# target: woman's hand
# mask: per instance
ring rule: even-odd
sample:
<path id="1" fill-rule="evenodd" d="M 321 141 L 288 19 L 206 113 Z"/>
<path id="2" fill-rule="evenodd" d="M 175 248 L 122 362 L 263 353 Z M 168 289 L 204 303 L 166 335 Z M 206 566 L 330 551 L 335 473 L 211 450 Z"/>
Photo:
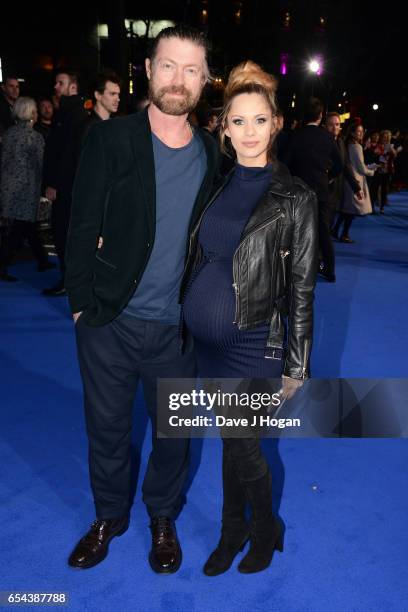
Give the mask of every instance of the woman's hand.
<path id="1" fill-rule="evenodd" d="M 300 379 L 295 379 L 282 375 L 282 397 L 285 399 L 290 399 L 294 396 L 298 389 L 302 386 L 304 381 Z"/>

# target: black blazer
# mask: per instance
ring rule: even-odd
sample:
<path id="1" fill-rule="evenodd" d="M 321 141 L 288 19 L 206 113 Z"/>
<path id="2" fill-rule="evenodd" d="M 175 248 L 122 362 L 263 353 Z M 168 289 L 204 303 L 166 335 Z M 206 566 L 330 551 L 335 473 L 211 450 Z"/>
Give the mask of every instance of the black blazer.
<path id="1" fill-rule="evenodd" d="M 329 197 L 328 189 L 329 171 L 332 178 L 340 174 L 343 168 L 341 157 L 334 137 L 324 129 L 314 125 L 307 125 L 294 131 L 287 149 L 283 157 L 283 161 L 289 168 L 292 175 L 300 177 L 309 187 L 315 191 L 319 202 L 327 204 Z"/>
<path id="2" fill-rule="evenodd" d="M 46 187 L 52 187 L 67 196 L 69 202 L 76 170 L 80 153 L 82 126 L 88 114 L 84 107 L 84 99 L 78 95 L 62 96 L 59 109 L 54 117 L 46 143 L 43 166 L 43 182 Z"/>
<path id="3" fill-rule="evenodd" d="M 83 311 L 84 321 L 93 326 L 104 325 L 116 317 L 127 304 L 138 285 L 152 251 L 155 237 L 156 207 L 155 167 L 151 131 L 147 109 L 140 113 L 95 124 L 90 130 L 85 142 L 74 184 L 71 218 L 67 244 L 65 284 L 72 312 Z M 207 156 L 207 170 L 196 199 L 190 221 L 190 229 L 196 221 L 210 194 L 218 165 L 218 151 L 214 139 L 200 129 L 199 134 L 204 143 Z M 99 235 L 103 237 L 102 249 L 97 249 Z"/>

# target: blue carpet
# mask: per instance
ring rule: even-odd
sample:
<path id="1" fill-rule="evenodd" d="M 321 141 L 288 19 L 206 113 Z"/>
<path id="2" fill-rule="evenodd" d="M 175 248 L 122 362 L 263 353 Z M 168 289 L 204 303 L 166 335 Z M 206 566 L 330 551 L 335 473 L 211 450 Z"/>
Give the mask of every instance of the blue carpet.
<path id="1" fill-rule="evenodd" d="M 276 553 L 270 570 L 249 577 L 236 572 L 237 561 L 228 573 L 213 579 L 203 576 L 201 566 L 218 540 L 221 504 L 220 445 L 218 440 L 193 441 L 192 479 L 186 505 L 177 524 L 184 554 L 183 566 L 175 576 L 156 576 L 145 562 L 150 544 L 147 518 L 141 496 L 139 477 L 129 532 L 112 542 L 109 558 L 99 566 L 81 573 L 66 566 L 66 558 L 77 539 L 94 519 L 88 480 L 80 379 L 76 359 L 73 331 L 65 299 L 44 299 L 38 292 L 55 279 L 55 272 L 37 273 L 32 262 L 17 264 L 11 270 L 22 282 L 0 285 L 0 362 L 1 382 L 0 481 L 0 590 L 52 592 L 68 591 L 70 598 L 69 610 L 199 612 L 212 609 L 269 612 L 280 611 L 301 612 L 408 611 L 408 479 L 407 470 L 408 448 L 405 440 L 368 440 L 348 439 L 264 441 L 273 472 L 275 509 L 286 525 L 285 553 Z M 313 373 L 315 377 L 407 377 L 407 328 L 406 319 L 408 200 L 406 193 L 392 196 L 386 216 L 356 220 L 351 230 L 356 245 L 336 245 L 338 260 L 336 285 L 319 281 L 316 296 L 316 316 Z M 135 404 L 135 472 L 143 475 L 149 450 L 150 433 L 140 393 Z"/>

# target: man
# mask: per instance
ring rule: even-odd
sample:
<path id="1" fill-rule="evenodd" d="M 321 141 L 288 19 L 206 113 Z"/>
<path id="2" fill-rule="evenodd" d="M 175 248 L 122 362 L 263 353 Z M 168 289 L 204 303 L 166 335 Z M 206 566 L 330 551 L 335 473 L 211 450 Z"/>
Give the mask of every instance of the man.
<path id="1" fill-rule="evenodd" d="M 343 139 L 341 136 L 341 126 L 340 115 L 336 112 L 329 112 L 325 119 L 325 128 L 334 138 L 338 148 L 342 163 L 342 171 L 337 177 L 333 178 L 329 181 L 329 199 L 330 217 L 329 222 L 331 228 L 336 210 L 340 210 L 343 196 L 343 192 L 344 178 L 348 182 L 351 188 L 356 195 L 358 199 L 363 199 L 363 194 L 359 183 L 355 178 L 350 167 L 346 147 Z M 335 232 L 333 237 L 338 238 Z"/>
<path id="2" fill-rule="evenodd" d="M 107 70 L 97 74 L 94 86 L 94 94 L 95 104 L 84 124 L 82 140 L 84 140 L 93 124 L 110 119 L 112 114 L 117 113 L 120 101 L 121 82 L 119 77 L 113 71 Z"/>
<path id="3" fill-rule="evenodd" d="M 65 249 L 70 216 L 72 192 L 72 187 L 80 151 L 82 129 L 87 113 L 84 107 L 84 101 L 78 92 L 79 85 L 77 74 L 69 71 L 57 73 L 54 88 L 59 104 L 46 145 L 44 157 L 44 173 L 45 195 L 52 203 L 51 223 L 56 251 L 59 259 L 61 274 L 61 279 L 55 286 L 43 290 L 43 294 L 50 297 L 65 296 L 66 292 L 64 285 L 65 263 Z"/>
<path id="4" fill-rule="evenodd" d="M 150 57 L 146 60 L 150 105 L 140 113 L 93 125 L 86 140 L 75 183 L 67 256 L 66 286 L 75 324 L 79 361 L 84 388 L 91 480 L 96 510 L 96 521 L 70 554 L 69 565 L 79 568 L 92 567 L 106 557 L 110 540 L 126 531 L 129 521 L 130 500 L 132 407 L 139 379 L 143 384 L 145 398 L 152 422 L 152 449 L 143 485 L 143 498 L 151 520 L 152 546 L 149 559 L 152 569 L 159 573 L 176 572 L 181 562 L 181 551 L 174 523 L 183 501 L 182 492 L 188 470 L 189 440 L 156 438 L 156 387 L 158 377 L 185 378 L 195 376 L 195 363 L 189 345 L 181 354 L 178 327 L 180 318 L 179 291 L 189 233 L 208 199 L 216 170 L 217 148 L 211 136 L 199 130 L 193 131 L 186 119 L 197 103 L 208 76 L 205 41 L 199 32 L 182 25 L 162 30 L 154 42 Z"/>
<path id="5" fill-rule="evenodd" d="M 320 127 L 323 114 L 323 105 L 318 98 L 310 98 L 305 105 L 304 120 L 304 126 L 294 131 L 284 155 L 283 160 L 289 168 L 292 174 L 301 178 L 315 191 L 318 199 L 319 221 L 319 244 L 323 265 L 321 273 L 328 282 L 335 282 L 335 262 L 334 251 L 330 231 L 329 182 L 328 172 L 334 179 L 342 170 L 342 161 L 335 141 L 332 135 Z"/>
<path id="6" fill-rule="evenodd" d="M 13 76 L 7 76 L 1 86 L 0 101 L 0 141 L 3 133 L 15 123 L 12 114 L 13 107 L 20 94 L 20 88 L 18 79 Z"/>
<path id="7" fill-rule="evenodd" d="M 38 101 L 38 119 L 33 128 L 42 135 L 45 141 L 47 141 L 51 128 L 54 112 L 54 108 L 50 99 L 46 98 L 40 98 Z"/>

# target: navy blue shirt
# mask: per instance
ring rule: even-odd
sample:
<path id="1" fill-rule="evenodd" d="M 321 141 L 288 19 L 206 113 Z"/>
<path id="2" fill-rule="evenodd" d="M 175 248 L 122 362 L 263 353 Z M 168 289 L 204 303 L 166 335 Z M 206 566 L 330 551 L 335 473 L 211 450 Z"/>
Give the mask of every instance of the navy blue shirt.
<path id="1" fill-rule="evenodd" d="M 180 306 L 178 302 L 180 284 L 184 266 L 188 228 L 193 207 L 207 168 L 206 153 L 201 139 L 196 133 L 186 146 L 179 148 L 170 148 L 152 133 L 155 168 L 156 194 L 156 228 L 154 245 L 147 265 L 139 285 L 124 312 L 143 320 L 153 320 L 172 325 L 178 323 L 180 315 Z"/>

